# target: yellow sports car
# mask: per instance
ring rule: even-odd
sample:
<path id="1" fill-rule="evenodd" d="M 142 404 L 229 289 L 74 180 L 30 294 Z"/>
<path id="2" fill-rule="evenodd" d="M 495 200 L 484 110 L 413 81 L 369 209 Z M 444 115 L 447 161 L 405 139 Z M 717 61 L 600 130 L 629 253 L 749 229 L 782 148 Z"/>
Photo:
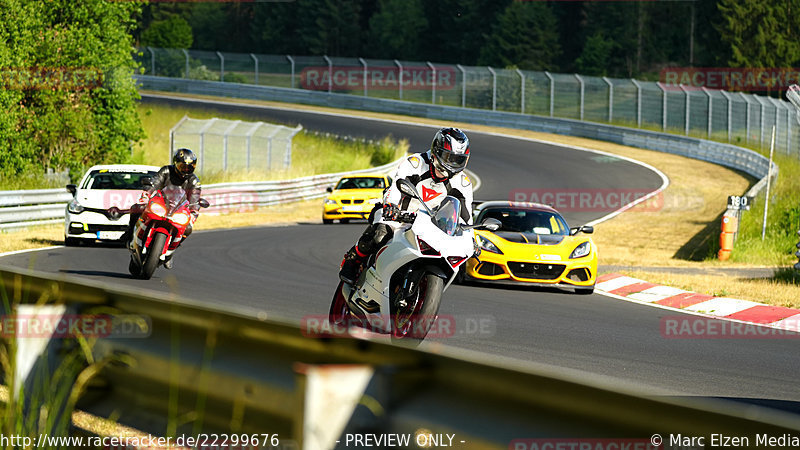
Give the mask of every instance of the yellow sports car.
<path id="1" fill-rule="evenodd" d="M 329 224 L 338 219 L 342 223 L 347 223 L 351 219 L 369 219 L 376 204 L 381 203 L 384 189 L 389 186 L 390 180 L 388 176 L 377 174 L 346 176 L 340 179 L 334 188 L 327 188 L 328 196 L 324 199 L 322 219 L 324 224 Z"/>
<path id="2" fill-rule="evenodd" d="M 473 257 L 466 265 L 463 281 L 493 282 L 574 288 L 575 293 L 588 294 L 593 292 L 596 280 L 597 264 L 597 251 L 592 239 L 578 233 L 593 234 L 593 226 L 584 226 L 570 229 L 564 219 L 555 209 L 541 204 L 494 201 L 480 204 L 475 211 L 475 224 L 487 218 L 497 218 L 503 225 L 496 231 L 476 230 L 476 239 L 481 248 L 479 264 Z"/>

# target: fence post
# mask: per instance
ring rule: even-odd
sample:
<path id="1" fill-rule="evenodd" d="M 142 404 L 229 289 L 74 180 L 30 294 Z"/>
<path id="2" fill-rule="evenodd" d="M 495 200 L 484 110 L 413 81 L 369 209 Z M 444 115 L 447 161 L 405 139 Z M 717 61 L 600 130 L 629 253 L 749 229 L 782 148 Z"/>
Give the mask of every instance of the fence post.
<path id="1" fill-rule="evenodd" d="M 436 87 L 437 83 L 436 76 L 436 69 L 434 65 L 430 62 L 426 62 L 426 63 L 430 69 L 431 67 L 432 73 L 432 83 L 431 87 L 432 99 L 432 104 L 436 104 Z"/>
<path id="2" fill-rule="evenodd" d="M 708 108 L 707 123 L 707 136 L 710 140 L 712 133 L 712 121 L 713 123 L 712 113 L 713 103 L 711 94 L 709 90 L 703 86 L 701 88 L 703 92 L 707 95 Z"/>
<path id="3" fill-rule="evenodd" d="M 585 87 L 583 79 L 577 74 L 574 74 L 575 78 L 579 81 L 580 87 L 580 97 L 579 114 L 580 120 L 584 120 L 585 97 Z"/>
<path id="4" fill-rule="evenodd" d="M 218 57 L 220 60 L 220 81 L 224 81 L 224 57 L 221 52 L 217 51 L 216 53 Z"/>
<path id="5" fill-rule="evenodd" d="M 190 67 L 190 63 L 188 51 L 185 49 L 181 49 L 185 57 L 185 74 L 184 78 L 189 79 Z"/>
<path id="6" fill-rule="evenodd" d="M 332 61 L 327 55 L 323 55 L 323 59 L 325 60 L 328 65 L 328 73 L 329 77 L 328 86 L 328 93 L 332 93 Z"/>
<path id="7" fill-rule="evenodd" d="M 765 108 L 764 104 L 758 95 L 753 96 L 760 105 L 760 129 L 759 148 L 763 148 L 764 144 L 763 139 L 764 141 L 764 134 L 765 120 L 764 118 Z"/>
<path id="8" fill-rule="evenodd" d="M 284 167 L 288 169 L 291 165 L 292 155 L 292 145 L 294 136 L 298 133 L 303 129 L 302 125 L 298 124 L 297 126 L 287 138 L 286 150 L 284 160 Z"/>
<path id="9" fill-rule="evenodd" d="M 780 133 L 779 116 L 779 110 L 784 109 L 781 104 L 780 101 L 772 97 L 767 97 L 773 105 L 775 109 L 775 118 L 773 122 L 776 129 L 775 134 L 776 132 L 776 148 L 780 145 L 777 141 L 778 137 Z"/>
<path id="10" fill-rule="evenodd" d="M 267 171 L 271 170 L 271 159 L 272 149 L 273 137 L 282 129 L 278 126 L 274 126 L 272 131 L 267 137 L 268 141 L 267 152 Z"/>
<path id="11" fill-rule="evenodd" d="M 223 171 L 227 170 L 228 154 L 228 134 L 242 121 L 239 120 L 235 121 L 224 130 L 223 135 Z"/>
<path id="12" fill-rule="evenodd" d="M 293 58 L 289 55 L 286 55 L 286 57 L 289 61 L 291 66 L 290 78 L 291 76 L 291 88 L 295 88 L 295 62 Z"/>
<path id="13" fill-rule="evenodd" d="M 156 75 L 155 66 L 155 54 L 153 48 L 148 46 L 149 47 L 146 47 L 150 53 L 151 57 L 151 75 L 154 76 Z"/>
<path id="14" fill-rule="evenodd" d="M 681 90 L 685 93 L 685 135 L 687 136 L 689 135 L 690 121 L 690 96 L 688 91 L 683 84 L 679 85 Z"/>
<path id="15" fill-rule="evenodd" d="M 180 127 L 185 121 L 189 119 L 188 115 L 184 115 L 180 121 L 174 126 L 170 130 L 169 134 L 170 138 L 169 153 L 167 161 L 170 161 L 172 158 L 174 150 L 174 134 L 176 130 L 180 128 Z"/>
<path id="16" fill-rule="evenodd" d="M 398 81 L 399 79 L 398 88 L 399 99 L 402 100 L 403 98 L 403 67 L 401 63 L 396 59 L 395 58 L 394 62 L 398 67 L 399 74 Z"/>
<path id="17" fill-rule="evenodd" d="M 631 79 L 632 82 L 637 89 L 637 127 L 641 129 L 642 123 L 642 91 L 641 86 L 637 80 Z"/>
<path id="18" fill-rule="evenodd" d="M 246 168 L 250 170 L 251 162 L 251 143 L 252 137 L 255 133 L 264 123 L 262 122 L 256 122 L 246 134 Z"/>
<path id="19" fill-rule="evenodd" d="M 746 122 L 746 127 L 745 125 L 746 133 L 746 144 L 749 144 L 750 138 L 750 103 L 748 100 L 746 95 L 741 91 L 739 94 L 745 102 L 746 108 L 745 116 Z"/>
<path id="20" fill-rule="evenodd" d="M 725 97 L 727 104 L 727 126 L 728 142 L 730 143 L 732 140 L 732 99 L 728 93 L 722 89 L 718 91 Z"/>
<path id="21" fill-rule="evenodd" d="M 363 73 L 364 95 L 366 98 L 368 95 L 368 85 L 367 87 L 368 81 L 367 82 L 368 76 L 368 65 L 366 61 L 362 58 L 358 58 L 359 60 L 362 64 L 364 69 Z"/>
<path id="22" fill-rule="evenodd" d="M 609 95 L 608 118 L 608 122 L 611 123 L 613 119 L 613 92 L 614 94 L 613 83 L 605 76 L 601 78 L 607 83 L 609 90 Z"/>
<path id="23" fill-rule="evenodd" d="M 525 114 L 525 77 L 523 73 L 519 68 L 515 69 L 521 80 L 521 114 Z"/>
<path id="24" fill-rule="evenodd" d="M 204 152 L 204 142 L 205 134 L 206 130 L 210 128 L 218 119 L 216 118 L 212 118 L 198 131 L 199 137 L 199 148 L 200 172 L 202 175 L 205 163 Z"/>
<path id="25" fill-rule="evenodd" d="M 250 55 L 254 62 L 254 84 L 258 85 L 259 83 L 259 63 L 258 59 L 256 55 L 252 53 L 250 53 Z"/>
<path id="26" fill-rule="evenodd" d="M 496 89 L 497 85 L 496 81 L 497 79 L 495 70 L 491 67 L 487 66 L 488 69 L 492 75 L 493 79 L 492 90 L 492 110 L 496 112 Z"/>
<path id="27" fill-rule="evenodd" d="M 461 64 L 456 64 L 457 68 L 461 71 L 462 75 L 462 108 L 466 108 L 466 71 L 464 68 Z"/>
<path id="28" fill-rule="evenodd" d="M 547 76 L 550 81 L 550 98 L 549 113 L 550 117 L 554 117 L 554 90 L 555 86 L 553 85 L 555 84 L 554 79 L 551 74 L 547 71 L 544 71 L 545 75 Z"/>
<path id="29" fill-rule="evenodd" d="M 656 82 L 657 86 L 662 90 L 662 131 L 666 131 L 667 125 L 667 90 L 661 82 Z"/>

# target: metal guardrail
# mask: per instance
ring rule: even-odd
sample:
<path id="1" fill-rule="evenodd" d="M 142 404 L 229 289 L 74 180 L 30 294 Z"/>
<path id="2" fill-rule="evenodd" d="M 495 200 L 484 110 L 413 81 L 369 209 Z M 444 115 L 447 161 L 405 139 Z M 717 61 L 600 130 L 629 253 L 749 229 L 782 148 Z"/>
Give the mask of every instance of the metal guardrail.
<path id="1" fill-rule="evenodd" d="M 95 361 L 113 360 L 103 366 L 78 406 L 83 410 L 102 415 L 112 410 L 119 414 L 117 422 L 164 436 L 172 423 L 175 435 L 206 433 L 278 433 L 282 448 L 329 450 L 348 433 L 407 434 L 455 434 L 454 448 L 534 448 L 512 446 L 512 442 L 533 438 L 546 442 L 585 438 L 638 440 L 644 449 L 654 433 L 709 437 L 710 433 L 734 436 L 762 434 L 780 436 L 800 427 L 797 417 L 752 405 L 686 398 L 648 397 L 604 383 L 589 375 L 543 366 L 481 363 L 474 354 L 441 348 L 432 353 L 371 340 L 307 337 L 296 324 L 258 317 L 258 312 L 226 305 L 221 307 L 96 281 L 76 280 L 15 268 L 1 268 L 0 285 L 12 298 L 34 304 L 44 295 L 52 302 L 66 305 L 66 314 L 118 314 L 145 318 L 148 338 L 98 338 L 92 349 Z M 51 363 L 67 340 L 54 339 L 47 348 Z"/>
<path id="2" fill-rule="evenodd" d="M 157 91 L 274 101 L 389 113 L 443 120 L 526 130 L 587 138 L 680 155 L 714 163 L 742 171 L 762 180 L 768 173 L 768 159 L 754 151 L 730 144 L 679 135 L 582 121 L 505 112 L 425 104 L 395 100 L 295 89 L 209 81 L 205 81 L 138 75 L 137 80 L 142 89 Z M 778 168 L 773 162 L 772 168 L 773 176 L 777 176 Z"/>
<path id="3" fill-rule="evenodd" d="M 265 206 L 324 197 L 326 189 L 344 175 L 375 172 L 384 173 L 392 171 L 400 160 L 382 166 L 361 170 L 303 177 L 295 179 L 258 182 L 245 182 L 210 184 L 203 186 L 203 197 L 207 198 L 211 204 L 210 212 L 247 207 Z M 72 195 L 61 189 L 0 191 L 0 230 L 7 230 L 60 222 L 64 221 L 66 204 L 72 199 Z"/>

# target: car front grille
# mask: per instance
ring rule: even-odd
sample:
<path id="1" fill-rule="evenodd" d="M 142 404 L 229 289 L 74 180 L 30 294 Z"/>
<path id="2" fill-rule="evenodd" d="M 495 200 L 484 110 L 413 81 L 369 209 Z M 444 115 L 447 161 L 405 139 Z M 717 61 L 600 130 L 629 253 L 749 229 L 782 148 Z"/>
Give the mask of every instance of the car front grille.
<path id="1" fill-rule="evenodd" d="M 523 262 L 508 262 L 508 266 L 512 274 L 516 277 L 520 278 L 549 280 L 558 279 L 567 266 L 560 264 L 555 264 Z"/>
<path id="2" fill-rule="evenodd" d="M 110 225 L 90 224 L 86 224 L 84 229 L 84 224 L 80 223 L 72 222 L 70 225 L 70 231 L 73 233 L 95 233 L 99 231 L 127 231 L 128 227 L 127 225 Z"/>

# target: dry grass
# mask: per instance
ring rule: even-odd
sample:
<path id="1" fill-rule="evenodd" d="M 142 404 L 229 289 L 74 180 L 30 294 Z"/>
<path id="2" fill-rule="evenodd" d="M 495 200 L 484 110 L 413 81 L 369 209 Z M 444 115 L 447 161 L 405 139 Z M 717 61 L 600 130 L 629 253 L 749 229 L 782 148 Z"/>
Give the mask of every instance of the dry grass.
<path id="1" fill-rule="evenodd" d="M 635 271 L 620 271 L 625 275 L 650 282 L 720 297 L 729 297 L 787 307 L 800 308 L 800 285 L 773 279 L 755 278 L 743 278 L 718 274 L 711 276 L 707 274 L 699 275 L 694 275 L 659 272 Z"/>
<path id="2" fill-rule="evenodd" d="M 63 245 L 64 229 L 64 224 L 55 224 L 51 225 L 41 226 L 16 231 L 0 232 L 0 253 L 3 253 L 12 251 L 39 248 L 56 245 Z"/>

